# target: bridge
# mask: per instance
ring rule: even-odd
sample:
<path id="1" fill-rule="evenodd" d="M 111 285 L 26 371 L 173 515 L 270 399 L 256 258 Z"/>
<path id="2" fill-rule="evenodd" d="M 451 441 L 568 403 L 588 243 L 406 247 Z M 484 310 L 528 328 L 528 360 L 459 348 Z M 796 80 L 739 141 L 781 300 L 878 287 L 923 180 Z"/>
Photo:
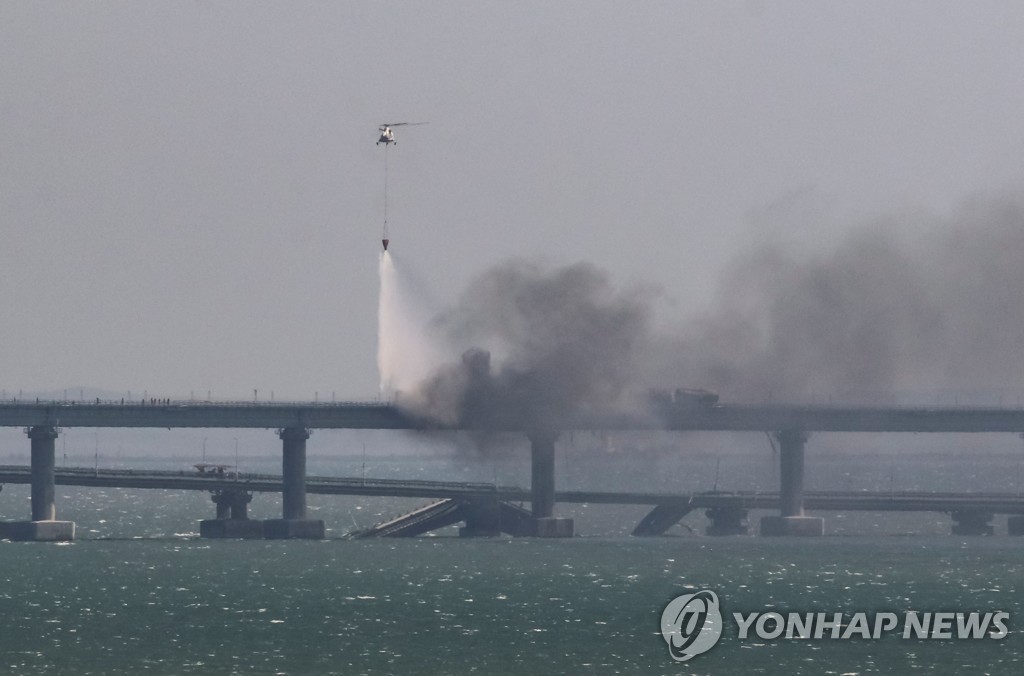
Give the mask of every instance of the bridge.
<path id="1" fill-rule="evenodd" d="M 562 430 L 755 431 L 772 433 L 779 444 L 780 471 L 779 516 L 762 518 L 762 535 L 821 535 L 824 531 L 823 519 L 806 516 L 803 483 L 805 445 L 811 432 L 979 433 L 983 432 L 1024 433 L 1024 408 L 900 407 L 700 404 L 689 401 L 661 401 L 637 412 L 617 412 L 566 421 L 561 430 L 518 430 L 512 417 L 448 426 L 420 418 L 391 404 L 375 402 L 322 403 L 318 402 L 201 402 L 152 399 L 148 401 L 10 401 L 0 403 L 0 426 L 25 427 L 31 442 L 32 521 L 0 526 L 0 535 L 25 539 L 72 539 L 73 523 L 56 520 L 54 442 L 62 427 L 205 428 L 275 428 L 282 441 L 282 519 L 268 520 L 266 533 L 273 537 L 323 537 L 324 522 L 306 518 L 306 443 L 312 429 L 382 429 L 386 430 L 465 429 L 524 432 L 531 442 L 531 503 L 532 535 L 563 536 L 573 534 L 572 520 L 555 517 L 555 445 Z"/>
<path id="2" fill-rule="evenodd" d="M 397 537 L 412 536 L 464 521 L 463 534 L 495 535 L 501 532 L 524 536 L 530 529 L 530 513 L 512 504 L 531 501 L 530 489 L 479 482 L 456 482 L 354 477 L 329 477 L 307 476 L 307 494 L 416 498 L 428 500 L 432 503 L 358 533 L 358 537 Z M 711 523 L 706 532 L 710 535 L 747 534 L 746 513 L 750 510 L 777 510 L 782 503 L 778 493 L 709 491 L 689 494 L 627 491 L 556 491 L 555 500 L 559 503 L 626 505 L 646 505 L 654 508 L 632 531 L 637 536 L 661 535 L 692 511 L 704 510 Z M 989 522 L 995 514 L 1024 515 L 1024 494 L 988 493 L 834 491 L 805 493 L 805 509 L 823 511 L 905 511 L 949 513 L 955 518 L 954 533 L 972 534 L 993 532 Z M 194 471 L 101 469 L 72 467 L 55 469 L 56 485 L 142 489 L 189 490 L 209 492 L 220 510 L 227 508 L 226 518 L 241 522 L 249 520 L 246 508 L 253 492 L 280 493 L 284 489 L 280 475 L 198 473 Z M 21 466 L 0 466 L 0 484 L 31 484 L 31 469 Z M 263 522 L 239 523 L 235 530 L 243 536 L 263 537 Z"/>
<path id="3" fill-rule="evenodd" d="M 162 400 L 166 403 L 53 401 L 0 401 L 0 427 L 211 428 L 282 429 L 292 427 L 311 429 L 484 429 L 496 431 L 524 431 L 507 421 L 498 420 L 475 424 L 445 426 L 409 413 L 392 404 L 376 402 L 342 402 L 336 403 L 206 402 Z M 776 405 L 675 405 L 670 403 L 632 414 L 618 412 L 567 422 L 563 429 L 610 430 L 743 431 L 801 430 L 807 432 L 891 432 L 936 433 L 1024 432 L 1024 408 L 959 407 L 908 407 Z"/>

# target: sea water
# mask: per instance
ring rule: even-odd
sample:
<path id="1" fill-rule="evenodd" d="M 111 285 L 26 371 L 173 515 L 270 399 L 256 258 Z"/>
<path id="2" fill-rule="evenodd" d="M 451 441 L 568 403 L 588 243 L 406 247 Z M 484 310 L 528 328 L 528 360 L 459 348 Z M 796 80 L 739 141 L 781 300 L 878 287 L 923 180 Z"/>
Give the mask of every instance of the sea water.
<path id="1" fill-rule="evenodd" d="M 420 504 L 417 500 L 309 495 L 310 517 L 326 519 L 329 529 L 326 541 L 207 541 L 197 538 L 197 520 L 212 517 L 213 504 L 204 492 L 57 487 L 58 516 L 78 523 L 79 539 L 69 544 L 0 542 L 0 674 L 440 674 L 683 673 L 752 674 L 1024 673 L 1024 646 L 1019 627 L 1024 609 L 1024 539 L 1005 536 L 967 538 L 949 535 L 950 518 L 943 514 L 825 514 L 829 536 L 821 538 L 705 537 L 703 514 L 693 513 L 664 538 L 632 538 L 627 534 L 649 508 L 559 504 L 557 513 L 575 518 L 579 536 L 568 540 L 512 539 L 460 540 L 453 529 L 410 540 L 346 540 L 344 534 Z M 1000 640 L 904 639 L 896 632 L 875 640 L 738 639 L 732 612 L 908 612 L 1010 612 L 1009 635 Z M 754 472 L 739 459 L 703 458 L 653 458 L 647 464 L 594 461 L 579 465 L 559 463 L 560 487 L 673 490 L 772 487 L 770 458 Z M 1014 490 L 1014 458 L 971 462 L 955 471 L 933 458 L 887 466 L 847 459 L 808 463 L 809 479 L 818 488 Z M 310 473 L 477 480 L 524 484 L 529 468 L 524 464 L 383 458 L 326 458 L 310 457 Z M 661 611 L 673 597 L 698 588 L 716 591 L 726 617 L 726 630 L 717 646 L 683 664 L 672 661 L 660 630 Z M 27 517 L 28 487 L 9 485 L 0 494 L 0 519 Z M 256 519 L 280 515 L 279 495 L 256 495 L 249 511 Z M 106 460 L 109 466 L 187 466 L 188 460 Z M 274 457 L 246 459 L 252 471 L 273 471 Z M 1005 534 L 1005 521 L 997 516 L 996 530 Z"/>
<path id="2" fill-rule="evenodd" d="M 268 541 L 203 541 L 195 539 L 81 540 L 69 545 L 3 543 L 0 588 L 0 672 L 16 674 L 335 674 L 786 673 L 805 674 L 974 673 L 1019 674 L 1024 667 L 1024 642 L 1016 625 L 1024 608 L 1021 543 L 1007 538 L 962 538 L 929 536 L 912 538 L 836 537 L 807 540 L 736 538 L 575 538 L 570 540 L 421 538 L 409 540 L 294 542 Z M 1002 640 L 905 640 L 896 634 L 876 640 L 741 640 L 729 629 L 714 649 L 683 665 L 671 661 L 659 628 L 661 610 L 673 596 L 698 587 L 717 591 L 725 613 L 765 611 L 837 612 L 1001 610 L 1011 613 L 1010 634 Z"/>

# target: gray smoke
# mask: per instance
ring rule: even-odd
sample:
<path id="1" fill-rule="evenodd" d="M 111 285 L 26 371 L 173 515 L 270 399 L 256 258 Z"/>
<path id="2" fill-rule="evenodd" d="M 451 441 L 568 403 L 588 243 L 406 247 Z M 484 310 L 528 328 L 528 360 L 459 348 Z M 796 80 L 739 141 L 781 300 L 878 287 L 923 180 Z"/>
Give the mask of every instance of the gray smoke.
<path id="1" fill-rule="evenodd" d="M 411 392 L 400 393 L 399 402 L 417 415 L 446 424 L 458 424 L 484 430 L 565 428 L 586 417 L 630 411 L 647 388 L 705 388 L 717 391 L 725 402 L 796 402 L 935 403 L 937 397 L 959 392 L 962 403 L 994 404 L 998 394 L 1024 395 L 1024 207 L 1017 196 L 971 202 L 950 218 L 878 223 L 849 232 L 831 250 L 814 252 L 766 240 L 739 256 L 724 274 L 719 294 L 705 311 L 680 319 L 677 329 L 654 336 L 651 327 L 653 294 L 650 289 L 615 290 L 604 273 L 588 263 L 553 269 L 523 262 L 506 263 L 484 274 L 438 323 L 453 348 L 451 360 Z"/>
<path id="2" fill-rule="evenodd" d="M 434 373 L 414 392 L 401 394 L 398 401 L 416 414 L 447 424 L 459 424 L 484 430 L 503 429 L 556 429 L 569 426 L 574 419 L 612 410 L 619 406 L 638 372 L 638 352 L 648 335 L 650 308 L 641 290 L 617 291 L 604 273 L 586 263 L 550 270 L 535 264 L 514 260 L 488 271 L 473 283 L 458 305 L 438 319 L 439 327 L 460 356 Z"/>
<path id="3" fill-rule="evenodd" d="M 1024 391 L 1024 207 L 1016 196 L 970 202 L 954 216 L 906 226 L 895 221 L 864 228 L 849 235 L 830 253 L 810 256 L 767 242 L 736 261 L 727 272 L 717 303 L 708 311 L 687 321 L 673 339 L 663 342 L 658 357 L 648 364 L 649 373 L 718 390 L 729 401 L 819 401 L 933 401 L 943 393 L 955 392 L 980 398 L 974 403 L 994 403 L 995 394 Z"/>

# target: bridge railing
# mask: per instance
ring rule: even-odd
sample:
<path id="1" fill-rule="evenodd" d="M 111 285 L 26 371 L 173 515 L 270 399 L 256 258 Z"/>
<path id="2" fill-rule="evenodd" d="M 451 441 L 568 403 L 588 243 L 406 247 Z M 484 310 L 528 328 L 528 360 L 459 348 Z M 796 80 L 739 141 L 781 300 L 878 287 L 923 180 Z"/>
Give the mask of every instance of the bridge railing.
<path id="1" fill-rule="evenodd" d="M 97 399 L 8 399 L 0 400 L 0 407 L 36 407 L 40 406 L 57 407 L 111 406 L 180 407 L 206 406 L 228 408 L 292 408 L 299 407 L 316 408 L 349 407 L 376 407 L 393 405 L 388 401 L 313 401 L 291 400 L 256 401 L 194 399 L 151 398 L 147 399 Z"/>

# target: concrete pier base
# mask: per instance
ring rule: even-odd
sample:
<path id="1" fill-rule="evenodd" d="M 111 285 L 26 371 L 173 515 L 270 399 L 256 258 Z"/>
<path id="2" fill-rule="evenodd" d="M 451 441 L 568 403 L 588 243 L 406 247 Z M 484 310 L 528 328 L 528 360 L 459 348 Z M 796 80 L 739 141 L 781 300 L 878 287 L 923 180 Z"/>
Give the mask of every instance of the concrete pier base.
<path id="1" fill-rule="evenodd" d="M 749 528 L 747 520 L 748 512 L 744 509 L 722 508 L 707 509 L 705 513 L 711 523 L 706 527 L 705 534 L 711 536 L 749 535 Z"/>
<path id="2" fill-rule="evenodd" d="M 263 521 L 263 536 L 268 539 L 324 539 L 326 530 L 324 521 L 315 519 L 270 519 Z"/>
<path id="3" fill-rule="evenodd" d="M 1020 515 L 1012 515 L 1007 517 L 1007 531 L 1008 535 L 1016 536 L 1020 536 L 1024 535 L 1024 516 Z"/>
<path id="4" fill-rule="evenodd" d="M 979 535 L 994 535 L 994 528 L 991 522 L 994 517 L 992 513 L 976 511 L 956 511 L 951 514 L 954 523 L 952 527 L 952 534 L 972 536 Z"/>
<path id="5" fill-rule="evenodd" d="M 34 521 L 0 522 L 0 539 L 7 539 L 17 541 L 70 541 L 75 539 L 75 523 L 70 521 L 40 520 Z"/>
<path id="6" fill-rule="evenodd" d="M 263 520 L 249 520 L 247 508 L 252 499 L 252 494 L 240 489 L 226 489 L 212 492 L 211 499 L 216 506 L 216 518 L 200 521 L 200 537 L 216 539 L 262 539 L 264 535 Z"/>
<path id="7" fill-rule="evenodd" d="M 797 516 L 766 516 L 761 519 L 760 526 L 760 535 L 765 536 L 790 536 L 813 537 L 824 535 L 824 519 L 819 517 Z"/>
<path id="8" fill-rule="evenodd" d="M 241 520 L 248 520 L 248 505 L 252 500 L 252 494 L 240 489 L 225 489 L 211 492 L 211 501 L 216 505 L 216 520 L 226 519 Z"/>
<path id="9" fill-rule="evenodd" d="M 574 522 L 572 518 L 558 517 L 534 518 L 534 536 L 545 538 L 565 538 L 574 536 Z"/>
<path id="10" fill-rule="evenodd" d="M 209 519 L 200 521 L 200 537 L 215 539 L 262 539 L 264 535 L 264 524 L 263 520 L 239 519 Z"/>

